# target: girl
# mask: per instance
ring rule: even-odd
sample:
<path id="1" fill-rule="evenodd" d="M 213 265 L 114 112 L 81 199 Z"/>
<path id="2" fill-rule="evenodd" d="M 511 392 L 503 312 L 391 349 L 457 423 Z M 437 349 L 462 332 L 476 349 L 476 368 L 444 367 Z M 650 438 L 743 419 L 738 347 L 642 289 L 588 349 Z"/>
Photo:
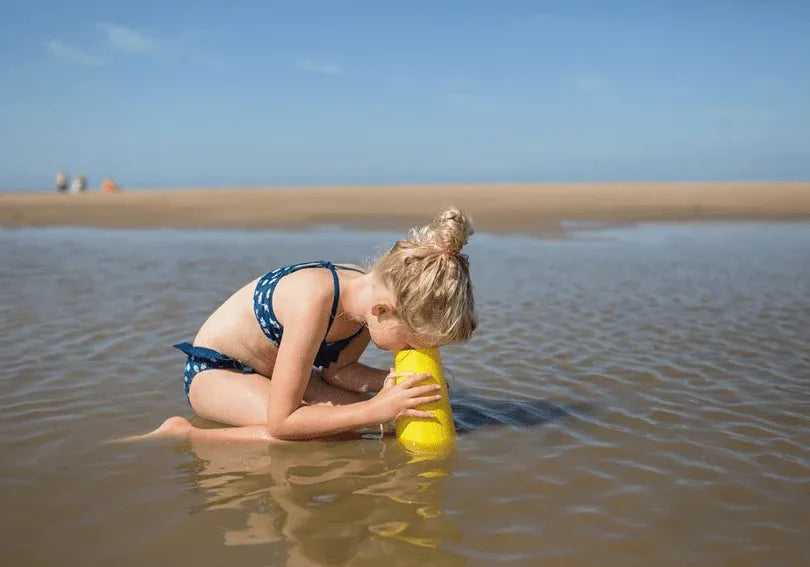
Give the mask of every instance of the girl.
<path id="1" fill-rule="evenodd" d="M 192 343 L 174 345 L 188 356 L 184 377 L 185 389 L 192 408 L 200 417 L 239 427 L 219 429 L 198 429 L 182 417 L 169 418 L 155 434 L 188 435 L 196 439 L 277 441 L 321 438 L 391 421 L 404 416 L 432 418 L 432 414 L 415 408 L 438 399 L 439 385 L 419 385 L 428 375 L 414 375 L 395 385 L 394 374 L 357 362 L 371 339 L 378 348 L 395 352 L 403 349 L 434 347 L 468 340 L 477 326 L 467 256 L 460 252 L 473 231 L 469 216 L 453 207 L 437 215 L 432 224 L 411 231 L 411 238 L 397 241 L 367 272 L 355 265 L 318 261 L 278 268 L 247 284 L 222 304 L 205 322 Z M 371 398 L 367 392 L 379 392 Z"/>

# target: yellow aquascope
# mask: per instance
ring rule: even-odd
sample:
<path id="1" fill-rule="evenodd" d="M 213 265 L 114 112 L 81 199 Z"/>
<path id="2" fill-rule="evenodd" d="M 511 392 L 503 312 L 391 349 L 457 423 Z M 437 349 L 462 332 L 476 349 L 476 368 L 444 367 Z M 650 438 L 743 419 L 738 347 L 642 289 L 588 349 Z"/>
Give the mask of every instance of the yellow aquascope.
<path id="1" fill-rule="evenodd" d="M 432 412 L 435 419 L 405 417 L 397 420 L 396 429 L 398 439 L 405 447 L 421 452 L 440 453 L 450 449 L 455 439 L 456 435 L 446 382 L 443 375 L 440 356 L 437 348 L 429 349 L 410 349 L 397 352 L 395 356 L 395 368 L 397 384 L 412 374 L 430 373 L 431 377 L 422 381 L 418 385 L 437 384 L 441 385 L 441 400 L 418 406 L 419 410 Z"/>

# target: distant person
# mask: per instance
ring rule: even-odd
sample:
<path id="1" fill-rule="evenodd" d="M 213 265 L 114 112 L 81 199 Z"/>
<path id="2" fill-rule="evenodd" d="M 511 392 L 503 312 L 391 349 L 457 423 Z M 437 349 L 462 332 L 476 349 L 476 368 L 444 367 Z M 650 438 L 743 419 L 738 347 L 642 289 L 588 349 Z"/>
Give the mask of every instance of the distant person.
<path id="1" fill-rule="evenodd" d="M 68 175 L 65 171 L 61 171 L 57 173 L 55 180 L 56 190 L 59 193 L 63 193 L 67 191 L 68 179 Z"/>
<path id="2" fill-rule="evenodd" d="M 119 191 L 119 187 L 116 184 L 112 178 L 108 177 L 104 179 L 100 190 L 104 193 L 115 193 Z"/>
<path id="3" fill-rule="evenodd" d="M 70 191 L 71 193 L 75 194 L 83 192 L 86 190 L 86 179 L 84 175 L 80 174 L 73 179 L 71 184 Z"/>
<path id="4" fill-rule="evenodd" d="M 434 347 L 468 341 L 477 326 L 467 257 L 461 251 L 473 229 L 469 216 L 452 207 L 438 214 L 430 225 L 412 230 L 410 238 L 399 240 L 367 271 L 359 266 L 321 261 L 300 263 L 277 268 L 245 285 L 217 308 L 198 331 L 193 342 L 173 345 L 187 355 L 184 376 L 185 393 L 194 412 L 201 417 L 238 427 L 200 430 L 183 417 L 169 418 L 156 433 L 212 440 L 302 440 L 326 437 L 392 421 L 400 417 L 433 418 L 433 414 L 417 407 L 440 399 L 440 385 L 419 385 L 429 374 L 415 374 L 396 384 L 394 371 L 373 368 L 358 361 L 371 340 L 380 349 L 396 352 L 405 349 Z"/>

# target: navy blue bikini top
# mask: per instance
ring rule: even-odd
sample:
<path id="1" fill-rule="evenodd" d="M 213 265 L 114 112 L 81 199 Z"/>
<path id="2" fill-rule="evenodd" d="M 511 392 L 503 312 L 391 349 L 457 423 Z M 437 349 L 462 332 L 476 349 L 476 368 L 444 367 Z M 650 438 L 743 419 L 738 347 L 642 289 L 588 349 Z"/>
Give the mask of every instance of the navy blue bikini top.
<path id="1" fill-rule="evenodd" d="M 335 265 L 327 261 L 316 261 L 282 267 L 267 273 L 259 279 L 254 292 L 254 312 L 258 322 L 264 333 L 276 346 L 280 345 L 284 329 L 273 311 L 272 302 L 273 293 L 278 282 L 283 277 L 298 270 L 310 268 L 325 268 L 331 271 L 334 282 L 334 296 L 327 331 L 327 335 L 336 317 L 340 294 L 339 281 L 336 269 L 342 269 L 365 273 L 361 270 L 346 266 Z M 358 331 L 348 337 L 332 342 L 328 342 L 324 339 L 315 357 L 314 366 L 319 367 L 327 367 L 338 359 L 340 352 L 358 335 L 364 330 L 362 326 Z"/>

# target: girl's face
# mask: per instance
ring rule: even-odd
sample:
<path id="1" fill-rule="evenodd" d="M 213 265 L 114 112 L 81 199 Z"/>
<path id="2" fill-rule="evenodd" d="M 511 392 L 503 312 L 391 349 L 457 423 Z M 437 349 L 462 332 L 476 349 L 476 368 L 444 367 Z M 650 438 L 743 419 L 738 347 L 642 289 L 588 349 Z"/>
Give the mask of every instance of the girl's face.
<path id="1" fill-rule="evenodd" d="M 388 315 L 376 316 L 373 315 L 367 323 L 371 339 L 378 348 L 394 352 L 407 349 L 424 348 L 428 348 L 435 345 L 428 344 L 425 339 L 406 329 L 392 313 Z"/>

